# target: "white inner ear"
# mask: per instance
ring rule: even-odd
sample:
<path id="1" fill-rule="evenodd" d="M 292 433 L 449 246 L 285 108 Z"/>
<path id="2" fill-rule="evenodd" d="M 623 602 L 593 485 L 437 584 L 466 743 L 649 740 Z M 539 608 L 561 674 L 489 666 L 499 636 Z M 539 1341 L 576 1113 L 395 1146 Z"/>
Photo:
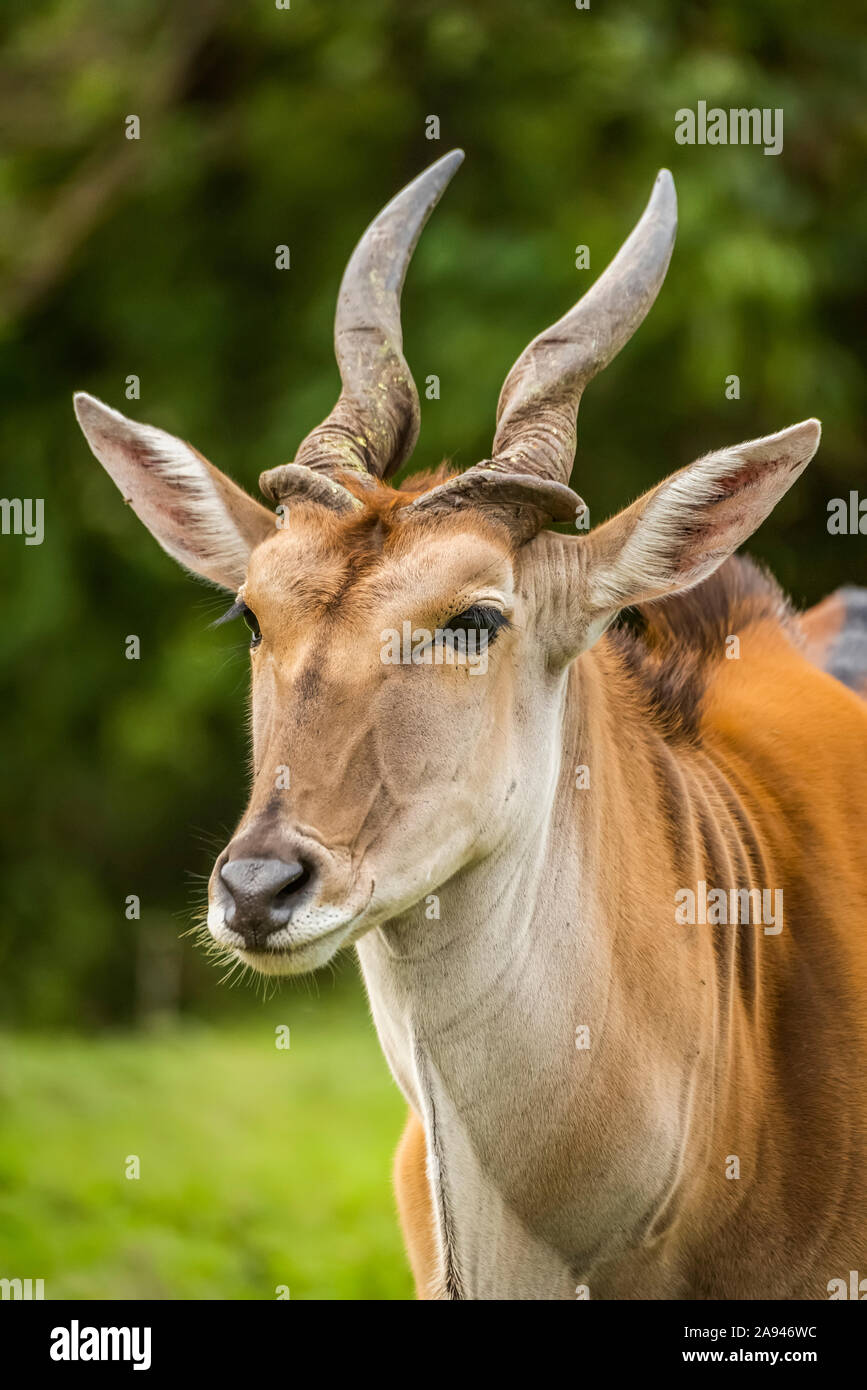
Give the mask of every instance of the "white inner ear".
<path id="1" fill-rule="evenodd" d="M 661 486 L 659 492 L 650 498 L 644 512 L 627 538 L 615 563 L 601 572 L 596 580 L 596 591 L 603 601 L 622 605 L 624 593 L 634 596 L 650 596 L 664 592 L 676 581 L 678 589 L 692 587 L 710 574 L 729 552 L 724 546 L 698 545 L 695 562 L 674 574 L 672 554 L 683 547 L 683 536 L 689 525 L 694 525 L 703 508 L 723 498 L 719 483 L 737 464 L 736 450 L 726 450 L 706 456 Z"/>
<path id="2" fill-rule="evenodd" d="M 230 589 L 236 589 L 244 579 L 251 546 L 232 514 L 230 503 L 260 511 L 260 506 L 225 479 L 226 495 L 221 492 L 217 474 L 188 444 L 160 429 L 129 420 L 119 412 L 80 392 L 75 398 L 76 413 L 89 445 L 140 519 L 169 554 L 187 568 Z"/>
<path id="3" fill-rule="evenodd" d="M 778 433 L 706 455 L 659 485 L 638 507 L 641 514 L 629 516 L 632 508 L 623 513 L 623 540 L 610 560 L 593 576 L 593 598 L 602 611 L 693 587 L 711 574 L 758 527 L 809 462 L 819 444 L 820 428 L 818 421 L 808 420 Z M 618 526 L 618 517 L 609 524 Z"/>
<path id="4" fill-rule="evenodd" d="M 183 493 L 190 518 L 177 549 L 173 549 L 172 536 L 162 542 L 166 549 L 184 564 L 190 564 L 189 555 L 197 559 L 209 557 L 223 569 L 227 569 L 238 575 L 237 584 L 241 582 L 246 571 L 249 549 L 230 517 L 206 466 L 191 448 L 175 437 L 155 427 L 141 425 L 136 428 L 142 446 L 154 461 L 156 474 L 171 488 Z"/>

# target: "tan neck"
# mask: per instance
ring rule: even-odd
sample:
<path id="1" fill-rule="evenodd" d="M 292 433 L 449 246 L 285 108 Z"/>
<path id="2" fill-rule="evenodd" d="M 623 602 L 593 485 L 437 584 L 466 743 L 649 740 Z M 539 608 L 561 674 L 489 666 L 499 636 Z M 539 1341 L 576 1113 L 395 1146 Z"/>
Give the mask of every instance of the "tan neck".
<path id="1" fill-rule="evenodd" d="M 624 1241 L 670 1221 L 689 1187 L 694 1154 L 693 1107 L 712 1093 L 723 1125 L 731 1096 L 727 1084 L 751 1084 L 751 1006 L 742 986 L 758 973 L 751 947 L 729 932 L 723 949 L 706 928 L 689 954 L 682 949 L 683 928 L 675 923 L 675 889 L 715 876 L 737 884 L 744 861 L 739 856 L 734 805 L 723 815 L 721 776 L 705 757 L 686 748 L 669 752 L 624 692 L 604 644 L 574 664 L 563 696 L 559 772 L 548 805 L 529 807 L 520 833 L 481 863 L 453 878 L 440 892 L 440 920 L 427 920 L 424 906 L 370 934 L 358 946 L 384 1050 L 410 1103 L 422 1117 L 438 1112 L 439 1163 L 478 1164 L 475 1187 L 463 1180 L 450 1205 L 463 1203 L 463 1239 L 474 1244 L 474 1204 L 489 1211 L 495 1197 L 568 1266 L 592 1264 L 617 1230 Z M 560 1187 L 583 1196 L 574 1211 L 562 1211 Z M 589 768 L 589 789 L 574 785 L 581 765 Z M 527 1184 L 528 1163 L 540 1180 Z"/>

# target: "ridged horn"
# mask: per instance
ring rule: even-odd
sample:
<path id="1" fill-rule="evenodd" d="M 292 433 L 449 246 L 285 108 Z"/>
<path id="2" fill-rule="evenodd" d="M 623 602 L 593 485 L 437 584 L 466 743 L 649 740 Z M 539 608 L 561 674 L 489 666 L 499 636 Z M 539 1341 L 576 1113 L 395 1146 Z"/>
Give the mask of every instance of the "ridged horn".
<path id="1" fill-rule="evenodd" d="M 419 403 L 415 384 L 403 354 L 400 309 L 401 293 L 409 261 L 428 217 L 465 156 L 456 149 L 438 160 L 392 199 L 365 232 L 351 256 L 340 287 L 335 322 L 335 350 L 343 391 L 330 415 L 305 437 L 296 455 L 295 464 L 338 476 L 341 470 L 353 470 L 386 479 L 393 474 L 413 451 L 419 431 Z"/>
<path id="2" fill-rule="evenodd" d="M 492 458 L 482 466 L 511 473 L 530 474 L 568 484 L 577 445 L 577 412 L 583 390 L 589 381 L 612 360 L 640 325 L 652 305 L 663 282 L 673 248 L 677 224 L 677 204 L 673 178 L 667 169 L 658 175 L 646 209 L 630 236 L 591 288 L 565 316 L 534 339 L 516 361 L 505 380 L 499 400 Z"/>

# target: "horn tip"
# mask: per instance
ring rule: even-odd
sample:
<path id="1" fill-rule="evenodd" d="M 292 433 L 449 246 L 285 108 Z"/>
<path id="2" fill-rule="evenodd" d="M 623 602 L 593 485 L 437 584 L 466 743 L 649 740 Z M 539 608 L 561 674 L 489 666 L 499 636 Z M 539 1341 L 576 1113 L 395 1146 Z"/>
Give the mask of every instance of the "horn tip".
<path id="1" fill-rule="evenodd" d="M 465 157 L 464 151 L 459 148 L 455 148 L 436 161 L 429 167 L 428 174 L 435 172 L 439 176 L 437 181 L 443 189 L 463 162 Z"/>
<path id="2" fill-rule="evenodd" d="M 647 207 L 647 213 L 665 228 L 673 245 L 678 222 L 678 201 L 673 176 L 667 168 L 662 168 L 658 172 Z"/>
<path id="3" fill-rule="evenodd" d="M 671 171 L 666 168 L 661 168 L 658 173 L 655 182 L 652 196 L 658 200 L 664 200 L 671 203 L 674 212 L 677 207 L 677 197 L 674 179 Z"/>

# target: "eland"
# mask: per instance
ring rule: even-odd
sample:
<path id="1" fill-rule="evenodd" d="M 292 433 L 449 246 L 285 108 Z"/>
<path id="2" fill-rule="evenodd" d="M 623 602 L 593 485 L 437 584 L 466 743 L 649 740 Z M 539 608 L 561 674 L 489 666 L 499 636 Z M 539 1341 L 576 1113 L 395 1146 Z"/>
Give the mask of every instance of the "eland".
<path id="1" fill-rule="evenodd" d="M 847 589 L 799 617 L 767 574 L 735 553 L 809 464 L 821 436 L 815 419 L 689 462 L 605 523 L 583 533 L 584 503 L 570 487 L 581 393 L 626 343 L 652 306 L 667 269 L 677 225 L 673 178 L 661 171 L 641 219 L 605 272 L 570 312 L 531 342 L 505 378 L 491 455 L 457 476 L 445 468 L 390 486 L 419 435 L 419 399 L 402 350 L 399 296 L 420 229 L 463 157 L 457 150 L 437 162 L 386 205 L 352 253 L 339 293 L 334 337 L 343 390 L 330 416 L 304 439 L 293 460 L 262 474 L 263 506 L 187 444 L 79 393 L 74 408 L 90 447 L 154 537 L 184 567 L 226 589 L 251 632 L 253 778 L 248 807 L 210 876 L 208 931 L 227 952 L 262 973 L 300 975 L 356 947 L 383 1051 L 410 1110 L 395 1162 L 396 1197 L 418 1295 L 426 1299 L 826 1298 L 830 1283 L 864 1263 L 867 1232 L 867 653 L 864 594 Z"/>

